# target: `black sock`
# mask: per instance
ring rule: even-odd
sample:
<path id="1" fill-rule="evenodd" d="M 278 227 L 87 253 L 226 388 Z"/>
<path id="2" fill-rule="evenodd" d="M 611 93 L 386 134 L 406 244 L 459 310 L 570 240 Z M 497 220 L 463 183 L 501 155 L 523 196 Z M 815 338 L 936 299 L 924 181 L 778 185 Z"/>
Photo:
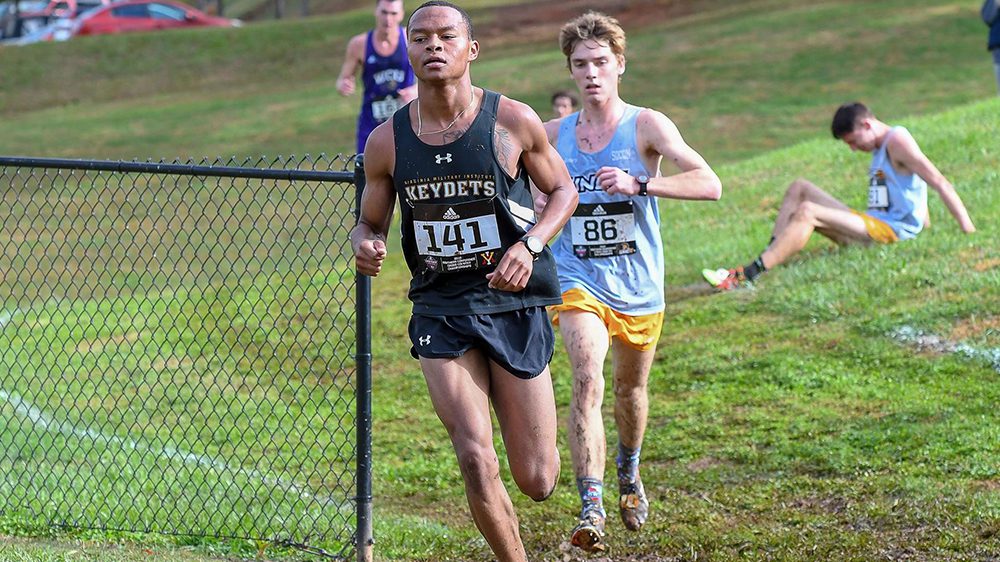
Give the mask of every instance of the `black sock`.
<path id="1" fill-rule="evenodd" d="M 743 268 L 743 273 L 748 281 L 753 281 L 761 274 L 767 270 L 763 263 L 762 258 L 759 257 Z"/>

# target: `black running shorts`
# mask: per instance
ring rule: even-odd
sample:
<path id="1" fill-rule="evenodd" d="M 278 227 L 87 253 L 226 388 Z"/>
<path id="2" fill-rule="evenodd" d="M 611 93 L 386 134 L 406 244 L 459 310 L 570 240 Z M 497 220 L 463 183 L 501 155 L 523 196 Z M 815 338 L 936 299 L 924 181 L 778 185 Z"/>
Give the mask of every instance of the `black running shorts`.
<path id="1" fill-rule="evenodd" d="M 445 316 L 412 315 L 408 330 L 412 344 L 411 355 L 415 358 L 455 358 L 474 348 L 480 350 L 490 359 L 519 378 L 528 379 L 540 375 L 552 359 L 554 348 L 554 333 L 544 307 L 533 307 L 513 311 L 483 315 Z"/>

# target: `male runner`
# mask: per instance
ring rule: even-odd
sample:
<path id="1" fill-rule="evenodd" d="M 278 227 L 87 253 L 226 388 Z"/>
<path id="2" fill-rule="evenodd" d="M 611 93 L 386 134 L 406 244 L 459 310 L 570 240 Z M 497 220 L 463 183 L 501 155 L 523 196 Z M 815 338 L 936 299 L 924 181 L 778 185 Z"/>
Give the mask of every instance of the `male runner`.
<path id="1" fill-rule="evenodd" d="M 556 119 L 568 116 L 579 109 L 579 100 L 575 94 L 566 90 L 557 90 L 551 97 L 551 102 L 554 118 Z"/>
<path id="2" fill-rule="evenodd" d="M 416 96 L 413 71 L 406 53 L 406 39 L 405 30 L 401 25 L 404 9 L 402 0 L 375 0 L 375 27 L 367 32 L 352 37 L 348 44 L 342 69 L 337 80 L 337 90 L 346 97 L 355 91 L 355 77 L 359 68 L 362 70 L 363 98 L 357 126 L 356 151 L 361 154 L 364 150 L 365 142 L 372 130 L 379 124 L 385 121 L 401 106 Z"/>
<path id="3" fill-rule="evenodd" d="M 505 445 L 512 478 L 522 492 L 539 502 L 552 494 L 559 473 L 553 388 L 548 368 L 555 339 L 544 306 L 560 303 L 555 261 L 546 245 L 574 211 L 578 198 L 563 162 L 548 143 L 539 117 L 526 105 L 471 84 L 470 64 L 480 54 L 467 13 L 449 2 L 433 1 L 420 6 L 410 18 L 408 52 L 417 77 L 418 97 L 372 133 L 365 151 L 366 185 L 359 222 L 351 236 L 360 273 L 377 276 L 386 257 L 386 240 L 396 197 L 400 199 L 402 250 L 412 276 L 409 292 L 414 307 L 408 330 L 436 412 L 448 431 L 456 453 L 473 519 L 499 561 L 526 561 L 513 506 L 499 475 L 500 466 L 494 446 L 490 407 L 494 408 Z M 527 174 L 549 199 L 535 220 Z"/>
<path id="4" fill-rule="evenodd" d="M 552 306 L 572 366 L 573 386 L 569 422 L 570 448 L 582 510 L 570 537 L 573 545 L 589 551 L 603 550 L 606 513 L 602 502 L 606 444 L 601 409 L 604 387 L 603 365 L 610 346 L 618 439 L 617 476 L 620 515 L 626 528 L 637 532 L 648 516 L 648 501 L 638 469 L 648 410 L 647 382 L 663 320 L 664 302 L 664 251 L 660 231 L 658 198 L 717 200 L 721 195 L 721 181 L 701 156 L 685 142 L 674 123 L 660 112 L 628 104 L 619 96 L 619 83 L 625 71 L 626 36 L 617 20 L 601 13 L 589 12 L 563 25 L 559 41 L 582 100 L 582 111 L 545 124 L 548 137 L 565 161 L 579 193 L 580 205 L 553 246 L 564 304 Z M 673 175 L 660 176 L 660 164 L 665 157 L 678 172 Z"/>
<path id="5" fill-rule="evenodd" d="M 961 199 L 952 185 L 923 153 L 908 130 L 903 127 L 893 127 L 877 119 L 865 105 L 856 102 L 842 105 L 835 113 L 831 128 L 834 137 L 841 140 L 853 150 L 869 152 L 873 154 L 868 176 L 868 209 L 864 213 L 856 211 L 805 179 L 797 179 L 787 189 L 775 223 L 771 240 L 762 254 L 745 266 L 729 269 L 705 269 L 702 273 L 706 280 L 718 290 L 723 291 L 749 286 L 764 272 L 784 262 L 803 248 L 815 231 L 839 244 L 891 243 L 916 237 L 927 223 L 927 183 L 937 191 L 962 230 L 967 233 L 975 232 L 975 228 Z"/>

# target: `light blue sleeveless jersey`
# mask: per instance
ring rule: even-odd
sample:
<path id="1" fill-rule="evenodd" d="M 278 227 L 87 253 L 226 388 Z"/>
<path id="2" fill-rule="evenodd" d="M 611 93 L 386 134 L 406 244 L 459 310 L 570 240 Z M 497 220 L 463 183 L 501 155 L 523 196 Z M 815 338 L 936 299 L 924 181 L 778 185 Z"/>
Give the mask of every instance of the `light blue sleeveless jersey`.
<path id="1" fill-rule="evenodd" d="M 577 146 L 575 131 L 580 113 L 575 113 L 562 120 L 556 147 L 566 164 L 579 194 L 579 206 L 551 247 L 556 258 L 560 287 L 563 292 L 573 288 L 583 289 L 617 312 L 635 317 L 664 311 L 664 256 L 657 199 L 652 196 L 609 195 L 602 190 L 594 176 L 602 166 L 617 166 L 633 176 L 645 174 L 651 177 L 656 173 L 645 169 L 636 145 L 636 119 L 643 108 L 627 105 L 615 135 L 607 147 L 596 153 L 582 152 Z"/>
<path id="2" fill-rule="evenodd" d="M 893 127 L 882 144 L 873 154 L 869 175 L 869 205 L 867 214 L 884 222 L 890 226 L 901 241 L 915 237 L 923 228 L 923 220 L 927 207 L 927 183 L 916 174 L 900 173 L 895 170 L 887 153 L 888 141 L 891 135 L 901 130 L 905 131 L 904 127 Z"/>

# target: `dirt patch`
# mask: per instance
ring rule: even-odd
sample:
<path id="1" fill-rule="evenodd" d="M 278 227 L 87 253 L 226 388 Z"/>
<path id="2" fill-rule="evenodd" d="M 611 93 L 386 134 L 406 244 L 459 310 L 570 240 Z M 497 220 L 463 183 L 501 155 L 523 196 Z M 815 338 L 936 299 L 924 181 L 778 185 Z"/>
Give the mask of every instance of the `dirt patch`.
<path id="1" fill-rule="evenodd" d="M 1000 480 L 982 480 L 974 482 L 974 485 L 977 489 L 989 491 L 1000 491 Z"/>
<path id="2" fill-rule="evenodd" d="M 698 473 L 727 463 L 715 457 L 708 456 L 697 459 L 686 465 L 687 471 Z"/>
<path id="3" fill-rule="evenodd" d="M 789 507 L 799 511 L 838 515 L 843 514 L 847 509 L 849 505 L 848 501 L 844 498 L 827 496 L 821 497 L 809 496 L 811 497 L 800 498 L 789 504 Z"/>
<path id="4" fill-rule="evenodd" d="M 952 329 L 949 339 L 956 341 L 961 341 L 987 334 L 1000 334 L 1000 316 L 990 315 L 963 319 Z"/>
<path id="5" fill-rule="evenodd" d="M 559 545 L 562 557 L 556 559 L 565 562 L 675 562 L 683 559 L 672 557 L 666 557 L 659 555 L 640 555 L 622 556 L 619 552 L 613 557 L 587 554 L 572 546 L 567 541 Z"/>
<path id="6" fill-rule="evenodd" d="M 1000 267 L 1000 258 L 994 258 L 982 260 L 974 264 L 973 267 L 977 272 L 983 272 L 994 269 Z"/>
<path id="7" fill-rule="evenodd" d="M 680 286 L 668 286 L 665 290 L 667 303 L 673 303 L 693 298 L 710 295 L 717 292 L 706 282 Z"/>

